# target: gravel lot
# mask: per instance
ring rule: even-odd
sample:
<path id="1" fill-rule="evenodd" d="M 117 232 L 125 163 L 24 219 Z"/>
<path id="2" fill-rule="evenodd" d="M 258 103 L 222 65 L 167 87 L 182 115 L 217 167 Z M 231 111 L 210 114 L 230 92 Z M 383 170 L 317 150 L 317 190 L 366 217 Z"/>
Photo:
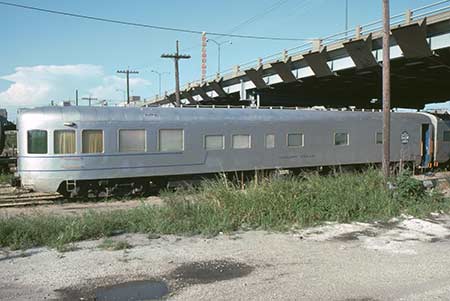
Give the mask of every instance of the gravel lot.
<path id="1" fill-rule="evenodd" d="M 450 300 L 450 217 L 436 214 L 433 219 L 421 220 L 408 217 L 383 224 L 330 224 L 289 233 L 270 233 L 262 231 L 254 231 L 220 235 L 214 238 L 165 236 L 161 237 L 149 237 L 143 234 L 126 234 L 114 237 L 113 240 L 125 240 L 133 246 L 129 249 L 114 251 L 102 250 L 97 247 L 103 240 L 76 243 L 77 250 L 61 253 L 43 247 L 21 251 L 0 250 L 0 300 L 76 299 L 93 297 L 97 288 L 133 280 L 160 280 L 166 283 L 170 291 L 167 298 L 171 300 Z M 206 266 L 209 270 L 194 270 Z M 193 270 L 182 270 L 187 265 Z"/>

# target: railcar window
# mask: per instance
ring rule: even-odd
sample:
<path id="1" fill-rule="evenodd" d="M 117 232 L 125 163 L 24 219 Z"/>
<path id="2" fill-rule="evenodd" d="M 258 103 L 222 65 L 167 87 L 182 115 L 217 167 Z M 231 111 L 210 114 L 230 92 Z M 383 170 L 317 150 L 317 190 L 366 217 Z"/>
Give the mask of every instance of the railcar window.
<path id="1" fill-rule="evenodd" d="M 376 144 L 382 144 L 383 142 L 383 137 L 382 132 L 377 132 L 376 135 Z"/>
<path id="2" fill-rule="evenodd" d="M 83 130 L 82 135 L 82 152 L 85 153 L 102 153 L 103 151 L 103 131 L 101 130 Z"/>
<path id="3" fill-rule="evenodd" d="M 266 134 L 265 139 L 265 145 L 267 149 L 274 148 L 275 148 L 275 135 L 273 134 Z"/>
<path id="4" fill-rule="evenodd" d="M 443 140 L 446 142 L 450 142 L 450 131 L 444 131 L 443 136 Z"/>
<path id="5" fill-rule="evenodd" d="M 289 133 L 287 137 L 287 143 L 288 147 L 302 147 L 304 138 L 302 133 Z"/>
<path id="6" fill-rule="evenodd" d="M 222 135 L 206 135 L 205 138 L 204 145 L 206 150 L 219 150 L 224 149 L 224 136 Z"/>
<path id="7" fill-rule="evenodd" d="M 29 130 L 27 134 L 27 149 L 29 154 L 47 154 L 47 131 L 43 130 Z"/>
<path id="8" fill-rule="evenodd" d="M 349 139 L 349 134 L 345 132 L 336 132 L 334 135 L 334 145 L 348 145 Z"/>
<path id="9" fill-rule="evenodd" d="M 75 138 L 75 131 L 73 130 L 55 130 L 54 133 L 54 153 L 57 154 L 71 154 L 75 153 L 76 149 Z"/>
<path id="10" fill-rule="evenodd" d="M 165 152 L 172 151 L 183 151 L 184 149 L 184 131 L 180 129 L 165 129 L 163 130 L 159 130 L 159 151 Z"/>
<path id="11" fill-rule="evenodd" d="M 123 152 L 127 153 L 132 152 L 146 152 L 146 130 L 138 129 L 120 129 L 119 132 L 119 152 Z"/>
<path id="12" fill-rule="evenodd" d="M 243 134 L 241 135 L 233 135 L 232 138 L 232 147 L 235 149 L 247 149 L 251 148 L 251 136 L 249 135 Z"/>

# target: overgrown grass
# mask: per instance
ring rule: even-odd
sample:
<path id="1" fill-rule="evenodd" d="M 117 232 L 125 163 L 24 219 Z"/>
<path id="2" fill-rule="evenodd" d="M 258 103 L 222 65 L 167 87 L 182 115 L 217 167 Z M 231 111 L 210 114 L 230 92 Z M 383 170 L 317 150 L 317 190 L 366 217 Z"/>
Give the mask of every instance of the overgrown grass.
<path id="1" fill-rule="evenodd" d="M 12 173 L 4 173 L 0 172 L 0 184 L 6 184 L 10 183 L 11 179 L 12 179 L 13 175 Z"/>
<path id="2" fill-rule="evenodd" d="M 35 246 L 46 245 L 58 248 L 72 242 L 111 236 L 117 231 L 136 232 L 155 234 L 180 234 L 184 235 L 201 234 L 210 235 L 242 229 L 286 230 L 295 227 L 302 227 L 316 224 L 326 221 L 336 221 L 340 222 L 385 220 L 403 213 L 418 216 L 423 216 L 435 211 L 450 209 L 450 200 L 443 198 L 440 194 L 423 190 L 421 183 L 404 174 L 394 179 L 395 190 L 384 190 L 381 174 L 376 169 L 358 173 L 343 173 L 326 176 L 307 174 L 300 177 L 274 178 L 264 179 L 258 183 L 251 182 L 243 189 L 237 184 L 224 180 L 204 182 L 200 187 L 174 192 L 166 192 L 162 194 L 167 206 L 156 207 L 143 205 L 135 209 L 106 212 L 88 212 L 80 216 L 22 216 L 0 219 L 0 246 L 8 246 L 14 249 Z"/>

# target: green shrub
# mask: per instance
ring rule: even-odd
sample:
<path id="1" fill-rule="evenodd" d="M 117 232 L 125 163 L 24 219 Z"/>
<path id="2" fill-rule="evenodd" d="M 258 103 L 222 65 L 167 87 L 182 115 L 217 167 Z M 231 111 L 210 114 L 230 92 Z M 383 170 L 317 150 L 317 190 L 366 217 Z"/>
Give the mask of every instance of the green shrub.
<path id="1" fill-rule="evenodd" d="M 416 179 L 412 178 L 412 175 L 410 171 L 406 170 L 399 174 L 394 180 L 396 188 L 395 193 L 396 200 L 402 202 L 408 201 L 412 198 L 415 200 L 419 201 L 425 197 L 426 197 L 425 189 L 424 188 L 422 182 Z"/>

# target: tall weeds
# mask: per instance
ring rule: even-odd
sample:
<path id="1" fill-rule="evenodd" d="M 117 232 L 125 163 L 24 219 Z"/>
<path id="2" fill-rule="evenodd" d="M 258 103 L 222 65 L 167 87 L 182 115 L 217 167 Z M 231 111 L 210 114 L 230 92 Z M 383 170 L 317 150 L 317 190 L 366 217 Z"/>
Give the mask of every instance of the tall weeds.
<path id="1" fill-rule="evenodd" d="M 243 189 L 240 183 L 235 183 L 224 178 L 204 182 L 199 186 L 160 194 L 166 205 L 157 207 L 143 205 L 135 209 L 107 212 L 89 212 L 79 216 L 21 216 L 0 219 L 0 246 L 8 246 L 12 248 L 24 248 L 32 246 L 46 245 L 57 247 L 76 241 L 110 236 L 118 230 L 130 232 L 191 235 L 196 234 L 214 235 L 220 232 L 227 232 L 243 229 L 285 230 L 294 227 L 304 227 L 327 221 L 343 222 L 385 220 L 403 213 L 422 216 L 438 210 L 449 211 L 450 201 L 439 194 L 423 190 L 422 184 L 405 173 L 394 179 L 395 190 L 386 190 L 383 185 L 382 177 L 378 170 L 370 169 L 359 173 L 339 173 L 327 176 L 320 176 L 316 174 L 306 174 L 296 177 L 276 177 L 260 179 L 247 183 Z"/>

